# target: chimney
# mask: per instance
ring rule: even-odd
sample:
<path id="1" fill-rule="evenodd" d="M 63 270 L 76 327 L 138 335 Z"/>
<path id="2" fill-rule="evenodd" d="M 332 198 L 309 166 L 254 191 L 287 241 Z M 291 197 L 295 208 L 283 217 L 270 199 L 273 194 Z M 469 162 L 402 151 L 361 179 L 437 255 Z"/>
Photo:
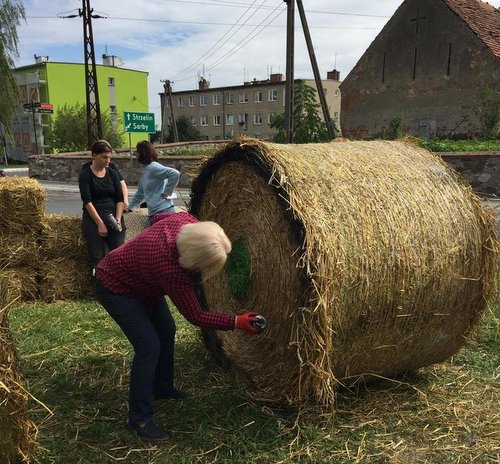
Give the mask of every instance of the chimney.
<path id="1" fill-rule="evenodd" d="M 199 81 L 199 90 L 205 90 L 209 89 L 210 85 L 210 82 L 208 81 L 203 77 L 201 77 L 201 78 Z"/>
<path id="2" fill-rule="evenodd" d="M 272 83 L 276 83 L 283 82 L 284 78 L 283 74 L 271 74 L 270 77 L 270 82 Z"/>
<path id="3" fill-rule="evenodd" d="M 34 55 L 35 63 L 39 64 L 40 63 L 45 63 L 49 61 L 49 57 L 47 56 L 39 56 L 35 54 Z"/>
<path id="4" fill-rule="evenodd" d="M 328 80 L 332 80 L 339 81 L 340 79 L 340 72 L 335 69 L 331 70 L 333 71 L 328 71 L 327 74 L 327 78 Z"/>

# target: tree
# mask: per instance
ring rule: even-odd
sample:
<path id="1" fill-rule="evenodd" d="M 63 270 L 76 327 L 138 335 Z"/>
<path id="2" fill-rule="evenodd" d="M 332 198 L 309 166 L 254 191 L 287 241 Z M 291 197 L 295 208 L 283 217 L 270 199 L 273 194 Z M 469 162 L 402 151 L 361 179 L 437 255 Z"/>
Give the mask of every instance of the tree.
<path id="1" fill-rule="evenodd" d="M 0 103 L 0 122 L 6 127 L 8 127 L 15 111 L 16 106 L 18 102 L 19 91 L 12 70 L 14 67 L 14 58 L 19 57 L 17 28 L 20 24 L 21 19 L 25 20 L 25 12 L 23 4 L 19 1 L 15 0 L 0 0 Z"/>
<path id="2" fill-rule="evenodd" d="M 329 141 L 328 133 L 325 122 L 321 118 L 319 113 L 320 105 L 316 99 L 316 90 L 302 81 L 294 84 L 293 129 L 293 143 L 303 143 L 324 142 Z M 284 114 L 278 114 L 271 120 L 271 127 L 277 129 L 278 133 L 272 140 L 281 143 L 287 142 L 287 136 L 285 128 L 285 119 Z"/>
<path id="3" fill-rule="evenodd" d="M 54 152 L 69 152 L 86 150 L 87 146 L 87 118 L 85 105 L 76 104 L 75 106 L 65 105 L 57 111 L 56 116 L 49 131 L 48 140 Z M 109 114 L 102 114 L 103 137 L 114 147 L 118 148 L 124 146 L 123 137 L 118 128 L 113 125 Z"/>
<path id="4" fill-rule="evenodd" d="M 201 140 L 201 135 L 199 131 L 193 125 L 189 117 L 185 115 L 182 115 L 176 118 L 176 123 L 178 135 L 179 142 L 186 141 L 194 141 Z M 167 142 L 172 143 L 175 139 L 173 130 L 173 126 L 169 126 L 169 131 L 167 137 Z"/>

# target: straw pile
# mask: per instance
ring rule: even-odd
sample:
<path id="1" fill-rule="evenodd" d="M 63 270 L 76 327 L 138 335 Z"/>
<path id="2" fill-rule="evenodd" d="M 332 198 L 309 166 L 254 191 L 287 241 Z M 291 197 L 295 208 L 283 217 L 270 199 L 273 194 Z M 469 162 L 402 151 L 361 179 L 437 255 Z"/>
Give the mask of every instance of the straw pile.
<path id="1" fill-rule="evenodd" d="M 8 307 L 1 303 L 0 308 L 0 426 L 0 463 L 12 464 L 25 463 L 30 462 L 35 435 L 35 428 L 33 423 L 27 419 L 27 412 L 28 394 L 22 386 L 24 382 L 20 373 L 15 345 L 11 337 L 7 318 L 8 312 Z"/>
<path id="2" fill-rule="evenodd" d="M 125 239 L 128 240 L 134 237 L 143 230 L 146 226 L 148 221 L 147 210 L 146 208 L 141 208 L 137 210 L 124 215 L 124 219 L 126 226 L 126 235 Z"/>
<path id="3" fill-rule="evenodd" d="M 8 177 L 0 179 L 0 273 L 7 272 L 2 280 L 7 282 L 6 277 L 15 280 L 14 275 L 18 275 L 21 283 L 21 300 L 35 300 L 38 294 L 37 290 L 36 279 L 39 263 L 39 242 L 44 212 L 45 193 L 38 181 L 29 178 Z"/>
<path id="4" fill-rule="evenodd" d="M 232 142 L 204 164 L 193 184 L 190 211 L 202 220 L 213 220 L 223 227 L 234 245 L 224 272 L 204 284 L 203 291 L 208 306 L 215 311 L 256 310 L 267 317 L 267 330 L 259 337 L 251 337 L 240 331 L 218 332 L 206 330 L 204 335 L 212 354 L 230 365 L 249 382 L 251 394 L 257 399 L 295 406 L 310 404 L 332 406 L 338 386 L 381 377 L 391 377 L 445 360 L 462 346 L 484 310 L 495 278 L 498 244 L 491 214 L 467 185 L 438 158 L 423 149 L 401 142 L 340 142 L 332 144 L 280 145 L 242 138 Z"/>
<path id="5" fill-rule="evenodd" d="M 80 217 L 49 214 L 44 217 L 40 254 L 40 297 L 43 301 L 52 302 L 58 300 L 67 300 L 84 298 L 90 296 L 90 270 L 88 264 L 86 245 L 82 233 Z"/>

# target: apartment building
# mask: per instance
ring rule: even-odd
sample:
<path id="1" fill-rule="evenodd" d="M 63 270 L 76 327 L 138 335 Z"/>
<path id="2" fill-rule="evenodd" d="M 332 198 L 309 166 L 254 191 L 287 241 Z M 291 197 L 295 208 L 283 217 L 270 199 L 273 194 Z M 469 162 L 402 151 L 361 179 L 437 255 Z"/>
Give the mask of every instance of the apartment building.
<path id="1" fill-rule="evenodd" d="M 172 109 L 168 98 L 161 92 L 162 121 L 166 115 L 168 127 L 172 125 L 173 117 L 187 116 L 205 140 L 221 140 L 243 135 L 265 140 L 271 139 L 277 131 L 269 126 L 274 115 L 285 112 L 285 90 L 286 82 L 282 74 L 271 74 L 269 79 L 259 81 L 255 79 L 237 86 L 210 88 L 210 84 L 206 79 L 200 78 L 198 90 L 178 91 L 172 93 Z M 322 83 L 331 118 L 335 119 L 338 128 L 340 113 L 340 106 L 339 73 L 336 69 L 327 73 L 327 78 Z M 316 90 L 315 79 L 296 79 L 297 83 L 302 81 Z"/>
<path id="2" fill-rule="evenodd" d="M 35 56 L 35 63 L 17 68 L 13 70 L 21 94 L 18 111 L 12 122 L 10 130 L 13 135 L 12 144 L 9 148 L 9 154 L 13 159 L 26 160 L 28 155 L 51 153 L 51 148 L 47 143 L 47 132 L 51 123 L 57 116 L 58 111 L 65 105 L 73 106 L 77 104 L 86 105 L 85 67 L 83 63 L 51 62 L 47 57 Z M 123 130 L 123 112 L 128 111 L 146 112 L 149 110 L 147 72 L 118 67 L 121 63 L 117 56 L 103 55 L 103 64 L 97 64 L 97 76 L 99 92 L 100 109 L 103 114 L 109 114 L 113 123 L 117 126 L 119 130 Z M 52 108 L 53 113 L 27 113 L 23 111 L 23 103 L 40 102 Z M 132 145 L 145 138 L 145 133 L 132 133 L 131 137 Z"/>

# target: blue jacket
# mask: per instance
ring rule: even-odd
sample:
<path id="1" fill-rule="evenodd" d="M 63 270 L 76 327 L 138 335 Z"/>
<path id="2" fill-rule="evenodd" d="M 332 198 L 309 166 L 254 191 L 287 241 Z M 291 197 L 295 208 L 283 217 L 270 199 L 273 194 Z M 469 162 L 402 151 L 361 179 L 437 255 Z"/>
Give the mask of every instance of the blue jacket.
<path id="1" fill-rule="evenodd" d="M 137 190 L 132 199 L 128 205 L 128 209 L 132 210 L 144 201 L 147 203 L 148 211 L 148 215 L 151 216 L 174 206 L 172 200 L 162 198 L 162 195 L 166 196 L 170 196 L 173 192 L 179 180 L 180 172 L 173 168 L 167 167 L 153 160 L 150 164 L 142 165 L 141 169 L 142 171 Z"/>

